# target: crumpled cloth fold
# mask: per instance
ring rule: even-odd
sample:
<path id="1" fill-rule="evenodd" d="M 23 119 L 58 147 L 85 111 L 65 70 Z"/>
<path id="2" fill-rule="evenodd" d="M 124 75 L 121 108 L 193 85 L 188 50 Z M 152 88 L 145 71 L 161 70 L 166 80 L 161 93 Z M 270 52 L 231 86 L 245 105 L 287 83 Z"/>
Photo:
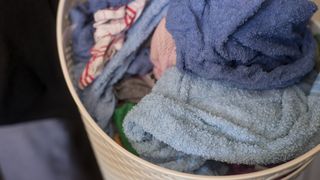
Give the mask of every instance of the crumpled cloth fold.
<path id="1" fill-rule="evenodd" d="M 89 9 L 89 2 L 85 2 L 76 6 L 71 9 L 69 14 L 70 16 L 72 35 L 72 44 L 73 58 L 75 62 L 76 63 L 83 62 L 87 62 L 91 55 L 90 54 L 90 50 L 94 44 L 94 40 L 93 33 L 94 35 L 93 21 L 93 14 Z"/>
<path id="2" fill-rule="evenodd" d="M 94 44 L 94 26 L 93 28 L 94 20 L 93 15 L 96 11 L 107 8 L 112 7 L 118 7 L 127 4 L 133 0 L 88 0 L 87 2 L 81 3 L 77 5 L 71 9 L 69 14 L 72 25 L 72 37 L 73 57 L 75 61 L 86 62 L 91 57 L 90 50 Z"/>
<path id="3" fill-rule="evenodd" d="M 320 126 L 320 97 L 319 78 L 311 90 L 310 80 L 287 88 L 261 91 L 244 90 L 222 85 L 218 81 L 204 79 L 200 77 L 180 72 L 175 66 L 165 72 L 163 76 L 157 83 L 150 94 L 144 98 L 129 112 L 124 121 L 124 131 L 134 147 L 141 156 L 150 161 L 166 167 L 168 162 L 173 163 L 185 161 L 193 167 L 170 166 L 179 170 L 189 170 L 200 165 L 206 160 L 214 160 L 234 164 L 265 165 L 285 162 L 294 158 L 319 144 Z M 314 73 L 308 78 L 314 80 L 318 74 Z"/>
<path id="4" fill-rule="evenodd" d="M 152 74 L 151 73 L 144 76 L 138 77 L 132 77 L 121 80 L 119 83 L 115 84 L 114 89 L 115 95 L 117 99 L 117 100 L 125 102 L 137 103 L 144 97 L 151 92 L 152 89 L 155 84 L 155 80 L 152 78 Z"/>
<path id="5" fill-rule="evenodd" d="M 116 99 L 113 90 L 113 85 L 122 79 L 131 64 L 137 56 L 138 51 L 151 35 L 153 31 L 167 12 L 169 0 L 149 0 L 143 12 L 139 18 L 131 27 L 127 32 L 126 36 L 126 40 L 123 45 L 123 46 L 108 63 L 94 82 L 83 90 L 78 92 L 79 95 L 86 108 L 102 129 L 105 129 L 110 121 L 116 105 Z M 75 79 L 79 79 L 80 73 L 78 72 L 83 70 L 83 64 L 80 63 L 73 66 L 71 70 L 73 73 Z"/>
<path id="6" fill-rule="evenodd" d="M 88 0 L 89 4 L 89 9 L 91 12 L 95 12 L 102 9 L 112 7 L 116 7 L 123 6 L 133 1 L 134 0 Z"/>
<path id="7" fill-rule="evenodd" d="M 176 43 L 177 59 L 177 66 L 181 71 L 195 74 L 207 79 L 218 80 L 240 88 L 258 90 L 281 88 L 294 84 L 301 80 L 305 75 L 312 71 L 314 65 L 316 45 L 307 24 L 317 7 L 313 2 L 306 0 L 210 0 L 206 1 L 178 0 L 172 0 L 168 11 L 166 27 L 173 37 Z"/>
<path id="8" fill-rule="evenodd" d="M 79 87 L 82 89 L 86 87 L 92 83 L 96 77 L 100 75 L 107 62 L 122 48 L 125 40 L 126 32 L 132 25 L 140 16 L 146 4 L 147 0 L 134 0 L 127 5 L 116 8 L 109 8 L 100 10 L 95 12 L 94 16 L 95 22 L 93 26 L 95 27 L 94 40 L 95 38 L 95 44 L 90 52 L 92 56 L 86 65 L 83 71 L 79 81 Z"/>
<path id="9" fill-rule="evenodd" d="M 136 57 L 132 62 L 128 68 L 127 72 L 125 73 L 132 75 L 136 75 L 143 76 L 151 72 L 153 68 L 153 65 L 150 60 L 150 48 L 142 48 L 144 49 L 140 49 Z"/>

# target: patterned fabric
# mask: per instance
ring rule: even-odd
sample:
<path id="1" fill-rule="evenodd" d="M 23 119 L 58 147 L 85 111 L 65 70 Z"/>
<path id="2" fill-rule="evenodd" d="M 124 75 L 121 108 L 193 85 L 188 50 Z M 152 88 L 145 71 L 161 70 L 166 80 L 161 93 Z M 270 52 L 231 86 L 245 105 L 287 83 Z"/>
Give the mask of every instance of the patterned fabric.
<path id="1" fill-rule="evenodd" d="M 82 73 L 79 84 L 79 88 L 83 89 L 93 82 L 96 77 L 100 75 L 106 63 L 114 56 L 117 51 L 121 49 L 125 40 L 125 33 L 138 18 L 141 14 L 146 4 L 147 0 L 135 0 L 127 5 L 116 8 L 110 8 L 97 11 L 94 15 L 95 22 L 94 26 L 96 29 L 94 35 L 95 40 L 95 44 L 91 51 L 92 57 L 86 65 Z"/>

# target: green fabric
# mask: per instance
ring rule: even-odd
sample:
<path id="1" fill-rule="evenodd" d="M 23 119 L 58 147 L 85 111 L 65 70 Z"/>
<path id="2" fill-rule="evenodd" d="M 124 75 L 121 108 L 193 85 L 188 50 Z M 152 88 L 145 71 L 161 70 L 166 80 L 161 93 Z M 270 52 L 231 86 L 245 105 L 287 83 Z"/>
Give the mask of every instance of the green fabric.
<path id="1" fill-rule="evenodd" d="M 123 126 L 123 121 L 128 112 L 133 108 L 135 104 L 133 103 L 127 102 L 129 103 L 126 103 L 117 108 L 116 109 L 113 115 L 113 120 L 117 129 L 118 130 L 121 142 L 124 148 L 130 152 L 136 155 L 138 155 L 138 154 L 134 148 L 131 145 L 129 141 L 124 133 Z"/>

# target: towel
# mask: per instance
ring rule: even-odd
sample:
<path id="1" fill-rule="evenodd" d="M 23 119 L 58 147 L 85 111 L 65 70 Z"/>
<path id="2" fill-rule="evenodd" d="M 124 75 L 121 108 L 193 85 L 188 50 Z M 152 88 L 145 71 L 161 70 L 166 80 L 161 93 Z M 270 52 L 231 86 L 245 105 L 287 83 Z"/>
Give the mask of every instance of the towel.
<path id="1" fill-rule="evenodd" d="M 158 79 L 162 76 L 162 75 L 164 71 L 170 67 L 174 66 L 176 63 L 176 50 L 175 43 L 171 35 L 167 30 L 165 26 L 166 22 L 166 18 L 163 18 L 157 27 L 152 37 L 151 46 L 151 55 L 150 55 L 152 63 L 154 64 L 153 72 L 157 80 Z"/>
<path id="2" fill-rule="evenodd" d="M 101 73 L 93 83 L 82 91 L 78 92 L 80 97 L 86 108 L 101 128 L 105 129 L 110 121 L 116 105 L 116 100 L 113 91 L 113 85 L 122 79 L 128 68 L 137 55 L 137 53 L 145 42 L 150 36 L 160 21 L 165 15 L 168 8 L 169 0 L 150 0 L 139 18 L 128 31 L 126 40 L 123 46 L 107 64 Z M 72 71 L 76 79 L 80 78 L 79 75 L 79 70 L 84 68 L 83 63 L 74 65 Z"/>
<path id="3" fill-rule="evenodd" d="M 292 159 L 302 154 L 319 143 L 320 113 L 320 97 L 316 92 L 320 92 L 319 88 L 313 87 L 310 95 L 311 84 L 303 82 L 286 88 L 261 91 L 244 90 L 223 85 L 219 82 L 180 72 L 175 66 L 165 72 L 163 76 L 157 83 L 150 94 L 144 98 L 129 112 L 124 121 L 124 131 L 134 147 L 141 156 L 150 161 L 159 164 L 168 159 L 174 162 L 192 160 L 194 168 L 205 160 L 212 160 L 235 164 L 260 165 L 281 163 Z M 314 72 L 312 80 L 316 77 Z M 179 166 L 177 170 L 181 170 Z"/>
<path id="4" fill-rule="evenodd" d="M 308 0 L 209 0 L 205 1 L 177 0 L 172 0 L 168 11 L 166 27 L 173 37 L 176 43 L 177 59 L 177 66 L 182 72 L 192 73 L 207 79 L 223 81 L 231 85 L 239 88 L 260 90 L 286 87 L 295 84 L 313 69 L 314 63 L 316 45 L 307 24 L 317 7 L 314 3 Z"/>
<path id="5" fill-rule="evenodd" d="M 144 48 L 140 50 L 137 56 L 132 62 L 128 68 L 126 72 L 127 74 L 134 75 L 138 75 L 143 76 L 149 73 L 150 73 L 153 68 L 153 65 L 150 60 L 150 48 Z"/>
<path id="6" fill-rule="evenodd" d="M 137 20 L 140 16 L 146 4 L 147 0 L 135 0 L 126 5 L 116 8 L 108 8 L 97 11 L 94 15 L 95 22 L 94 24 L 95 30 L 94 34 L 95 44 L 90 51 L 91 57 L 83 71 L 79 81 L 79 87 L 82 89 L 86 87 L 92 83 L 101 73 L 107 62 L 122 48 L 125 41 L 126 33 L 130 28 Z"/>
<path id="7" fill-rule="evenodd" d="M 117 7 L 125 5 L 129 3 L 134 0 L 88 0 L 89 4 L 89 9 L 91 12 L 95 12 L 102 9 L 112 7 L 116 7 L 117 9 Z"/>
<path id="8" fill-rule="evenodd" d="M 75 62 L 76 63 L 83 62 L 87 62 L 91 55 L 90 52 L 91 47 L 94 45 L 94 40 L 93 33 L 94 35 L 93 20 L 93 16 L 92 12 L 90 12 L 89 8 L 89 4 L 90 3 L 87 2 L 80 4 L 71 9 L 69 14 L 72 26 L 72 42 L 73 58 Z"/>

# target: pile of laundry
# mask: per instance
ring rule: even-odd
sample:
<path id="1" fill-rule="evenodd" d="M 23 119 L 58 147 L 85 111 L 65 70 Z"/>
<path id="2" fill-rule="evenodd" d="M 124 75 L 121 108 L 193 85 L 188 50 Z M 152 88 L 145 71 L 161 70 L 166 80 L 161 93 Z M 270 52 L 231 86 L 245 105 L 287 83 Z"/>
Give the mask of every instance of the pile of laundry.
<path id="1" fill-rule="evenodd" d="M 166 168 L 189 173 L 208 175 L 224 175 L 248 173 L 275 166 L 293 159 L 309 150 L 320 143 L 320 79 L 316 66 L 318 46 L 308 24 L 317 7 L 313 2 L 306 0 L 219 0 L 197 1 L 175 0 L 90 0 L 75 6 L 70 12 L 72 27 L 73 64 L 72 71 L 75 85 L 79 95 L 87 109 L 103 130 L 118 143 L 137 156 Z"/>

